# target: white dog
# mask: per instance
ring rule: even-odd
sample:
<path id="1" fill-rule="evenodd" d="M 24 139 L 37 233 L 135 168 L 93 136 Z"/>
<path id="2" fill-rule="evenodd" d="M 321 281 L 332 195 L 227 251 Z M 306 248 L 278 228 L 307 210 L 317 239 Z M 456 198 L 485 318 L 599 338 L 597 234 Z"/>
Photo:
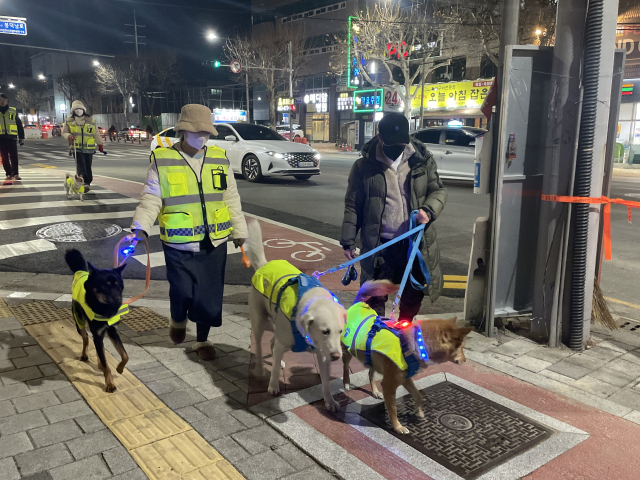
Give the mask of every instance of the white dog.
<path id="1" fill-rule="evenodd" d="M 83 202 L 83 196 L 85 192 L 85 186 L 83 177 L 78 175 L 73 176 L 69 174 L 66 174 L 65 183 L 64 185 L 66 193 L 67 199 L 69 199 L 74 195 L 78 195 L 79 199 Z"/>
<path id="2" fill-rule="evenodd" d="M 329 291 L 284 260 L 267 261 L 265 257 L 260 226 L 256 220 L 248 223 L 249 237 L 246 243 L 247 255 L 256 271 L 252 279 L 252 288 L 249 295 L 250 318 L 256 345 L 257 366 L 256 375 L 260 376 L 264 375 L 261 339 L 264 332 L 272 321 L 275 334 L 271 343 L 273 365 L 268 390 L 271 395 L 277 395 L 279 391 L 279 380 L 283 356 L 286 351 L 312 351 L 317 355 L 325 404 L 328 411 L 337 411 L 339 404 L 332 398 L 330 390 L 330 362 L 338 360 L 342 357 L 341 337 L 346 319 L 346 311 Z M 295 283 L 289 286 L 285 286 L 290 279 Z"/>

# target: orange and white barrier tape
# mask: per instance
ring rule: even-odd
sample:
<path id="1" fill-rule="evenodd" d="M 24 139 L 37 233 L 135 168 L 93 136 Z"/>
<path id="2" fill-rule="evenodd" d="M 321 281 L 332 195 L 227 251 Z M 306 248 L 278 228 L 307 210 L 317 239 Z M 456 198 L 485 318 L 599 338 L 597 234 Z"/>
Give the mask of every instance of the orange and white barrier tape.
<path id="1" fill-rule="evenodd" d="M 559 196 L 557 195 L 549 195 L 541 194 L 542 201 L 548 201 L 564 203 L 600 204 L 604 204 L 603 213 L 604 226 L 603 231 L 604 254 L 606 260 L 612 260 L 611 233 L 611 223 L 610 219 L 611 209 L 611 204 L 626 205 L 628 212 L 628 220 L 630 224 L 632 220 L 632 208 L 640 208 L 640 202 L 620 199 L 613 199 L 603 196 L 599 198 L 591 197 Z"/>

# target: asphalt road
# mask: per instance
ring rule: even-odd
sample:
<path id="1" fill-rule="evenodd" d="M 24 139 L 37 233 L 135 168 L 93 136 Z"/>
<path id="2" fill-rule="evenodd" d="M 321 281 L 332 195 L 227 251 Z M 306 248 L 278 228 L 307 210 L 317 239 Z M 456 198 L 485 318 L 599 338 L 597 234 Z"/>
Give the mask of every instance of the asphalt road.
<path id="1" fill-rule="evenodd" d="M 238 177 L 238 183 L 244 210 L 249 213 L 338 240 L 343 213 L 343 201 L 349 171 L 356 157 L 352 155 L 324 154 L 321 166 L 322 174 L 303 183 L 292 178 L 266 179 L 263 183 L 253 184 Z M 447 184 L 449 196 L 445 210 L 436 223 L 444 273 L 448 275 L 466 275 L 471 242 L 473 224 L 477 218 L 488 215 L 489 199 L 487 195 L 474 195 L 469 185 Z M 628 224 L 625 208 L 613 206 L 612 228 L 614 260 L 604 264 L 602 285 L 606 294 L 631 302 L 636 302 L 638 282 L 635 277 L 640 268 L 640 255 L 637 250 L 638 226 Z M 143 183 L 148 165 L 148 143 L 141 145 L 107 142 L 105 149 L 110 153 L 105 156 L 95 154 L 93 174 Z M 32 140 L 20 149 L 20 163 L 24 166 L 55 167 L 60 170 L 73 171 L 74 159 L 65 155 L 66 147 L 60 138 L 47 140 Z M 14 258 L 0 258 L 0 271 L 29 271 L 59 273 L 64 267 L 59 252 L 48 251 Z M 115 239 L 87 242 L 87 256 L 100 265 L 110 264 Z M 637 199 L 640 195 L 640 178 L 615 178 L 612 188 L 612 197 Z M 35 232 L 44 225 L 2 229 L 2 245 L 36 239 Z M 68 215 L 68 211 L 57 208 L 39 208 L 35 210 L 0 212 L 0 220 L 61 214 Z M 239 255 L 229 255 L 227 281 L 231 284 L 247 284 L 249 276 L 241 267 Z M 100 207 L 84 206 L 82 212 L 88 214 L 109 211 L 127 212 L 135 209 L 135 203 L 114 204 Z M 122 195 L 104 192 L 97 195 L 99 199 L 126 200 Z M 129 268 L 128 276 L 142 278 L 142 264 Z M 0 204 L 23 203 L 29 201 L 24 197 L 0 199 Z M 107 220 L 124 228 L 129 226 L 130 218 Z M 65 200 L 63 195 L 40 197 L 37 202 Z M 154 278 L 164 278 L 164 267 L 154 268 Z M 153 251 L 161 251 L 160 243 L 156 236 L 151 245 Z M 447 295 L 461 296 L 463 292 L 452 290 Z M 62 189 L 57 183 L 44 191 Z"/>

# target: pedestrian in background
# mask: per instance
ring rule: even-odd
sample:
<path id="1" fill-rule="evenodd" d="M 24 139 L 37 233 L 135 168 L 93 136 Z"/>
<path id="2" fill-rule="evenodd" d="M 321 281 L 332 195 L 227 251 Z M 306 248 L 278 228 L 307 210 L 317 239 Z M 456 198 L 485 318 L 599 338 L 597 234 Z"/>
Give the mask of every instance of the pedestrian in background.
<path id="1" fill-rule="evenodd" d="M 211 122 L 211 111 L 204 105 L 190 104 L 182 108 L 180 119 L 174 128 L 180 140 L 170 148 L 158 148 L 153 151 L 140 203 L 135 212 L 131 228 L 138 239 L 144 238 L 158 218 L 165 257 L 167 278 L 170 285 L 170 338 L 177 345 L 185 340 L 188 319 L 196 323 L 197 337 L 193 348 L 202 360 L 213 360 L 217 352 L 208 338 L 211 327 L 222 325 L 222 306 L 228 239 L 232 238 L 236 248 L 242 246 L 248 233 L 235 180 L 224 150 L 214 146 L 205 146 L 209 136 L 219 134 Z"/>
<path id="2" fill-rule="evenodd" d="M 15 108 L 8 105 L 8 98 L 6 94 L 0 92 L 0 154 L 6 175 L 5 181 L 9 182 L 13 180 L 21 180 L 18 169 L 18 155 L 17 144 L 24 145 L 24 138 L 25 138 L 23 126 Z"/>
<path id="3" fill-rule="evenodd" d="M 80 100 L 77 100 L 72 103 L 71 112 L 64 125 L 62 135 L 68 142 L 75 156 L 76 162 L 76 173 L 83 178 L 85 187 L 85 192 L 89 192 L 91 183 L 93 179 L 92 168 L 93 155 L 96 150 L 96 144 L 99 151 L 103 153 L 103 140 L 99 130 L 96 126 L 94 119 L 86 113 L 86 108 Z"/>
<path id="4" fill-rule="evenodd" d="M 117 139 L 117 129 L 114 124 L 108 129 L 110 141 L 116 141 Z"/>
<path id="5" fill-rule="evenodd" d="M 405 116 L 397 113 L 389 113 L 382 118 L 378 126 L 379 134 L 362 147 L 361 156 L 354 164 L 349 175 L 342 229 L 341 244 L 348 259 L 355 258 L 356 235 L 360 233 L 363 254 L 409 230 L 410 213 L 414 210 L 420 210 L 416 220 L 420 224 L 427 224 L 420 251 L 429 269 L 431 280 L 428 293 L 433 303 L 440 295 L 443 287 L 443 280 L 435 228 L 432 224 L 443 210 L 447 197 L 447 192 L 438 175 L 436 162 L 424 144 L 410 137 L 408 121 Z M 409 241 L 405 239 L 361 261 L 361 284 L 370 279 L 388 279 L 396 284 L 400 284 L 407 262 Z M 425 293 L 408 285 L 401 296 L 399 319 L 412 321 L 419 311 Z M 380 316 L 384 316 L 387 297 L 373 297 L 367 302 Z M 412 267 L 412 272 L 415 279 L 423 284 L 425 280 L 416 261 Z"/>

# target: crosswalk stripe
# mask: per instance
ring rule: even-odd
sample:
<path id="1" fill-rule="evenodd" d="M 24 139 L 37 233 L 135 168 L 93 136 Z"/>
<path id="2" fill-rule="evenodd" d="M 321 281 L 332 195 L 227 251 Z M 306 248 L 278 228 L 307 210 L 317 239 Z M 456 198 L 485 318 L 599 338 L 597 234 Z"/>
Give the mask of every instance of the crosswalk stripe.
<path id="1" fill-rule="evenodd" d="M 49 202 L 39 202 L 16 204 L 0 205 L 0 212 L 6 211 L 25 210 L 52 208 L 75 207 L 92 206 L 114 205 L 132 203 L 139 203 L 139 200 L 131 198 L 121 198 L 117 199 L 107 199 L 95 201 L 89 200 L 82 202 L 78 200 L 59 201 Z"/>
<path id="2" fill-rule="evenodd" d="M 25 218 L 20 219 L 4 220 L 0 220 L 0 230 L 7 230 L 17 228 L 41 225 L 74 221 L 106 219 L 132 218 L 135 212 L 133 211 L 121 211 L 119 212 L 91 213 L 89 214 L 75 214 Z"/>
<path id="3" fill-rule="evenodd" d="M 151 268 L 162 266 L 165 266 L 165 262 L 164 251 L 150 253 L 149 257 L 150 257 Z M 236 249 L 232 242 L 227 242 L 227 255 L 235 254 L 240 253 L 240 249 Z M 147 262 L 147 254 L 142 254 L 140 255 L 135 255 L 131 257 L 139 262 L 145 266 Z"/>
<path id="4" fill-rule="evenodd" d="M 64 195 L 67 193 L 64 190 L 61 185 L 60 191 L 48 191 L 26 192 L 10 192 L 4 193 L 0 188 L 0 198 L 27 197 L 47 196 Z M 115 192 L 108 190 L 96 190 L 92 189 L 88 195 L 99 194 L 115 194 Z"/>
<path id="5" fill-rule="evenodd" d="M 0 192 L 17 189 L 35 188 L 50 187 L 58 186 L 58 187 L 62 188 L 63 182 L 62 184 L 62 179 L 58 179 L 58 180 L 54 182 L 52 181 L 48 183 L 23 184 L 4 185 L 0 185 Z"/>
<path id="6" fill-rule="evenodd" d="M 0 260 L 1 260 L 18 256 L 43 252 L 53 250 L 57 250 L 55 244 L 42 239 L 10 244 L 0 246 Z"/>

